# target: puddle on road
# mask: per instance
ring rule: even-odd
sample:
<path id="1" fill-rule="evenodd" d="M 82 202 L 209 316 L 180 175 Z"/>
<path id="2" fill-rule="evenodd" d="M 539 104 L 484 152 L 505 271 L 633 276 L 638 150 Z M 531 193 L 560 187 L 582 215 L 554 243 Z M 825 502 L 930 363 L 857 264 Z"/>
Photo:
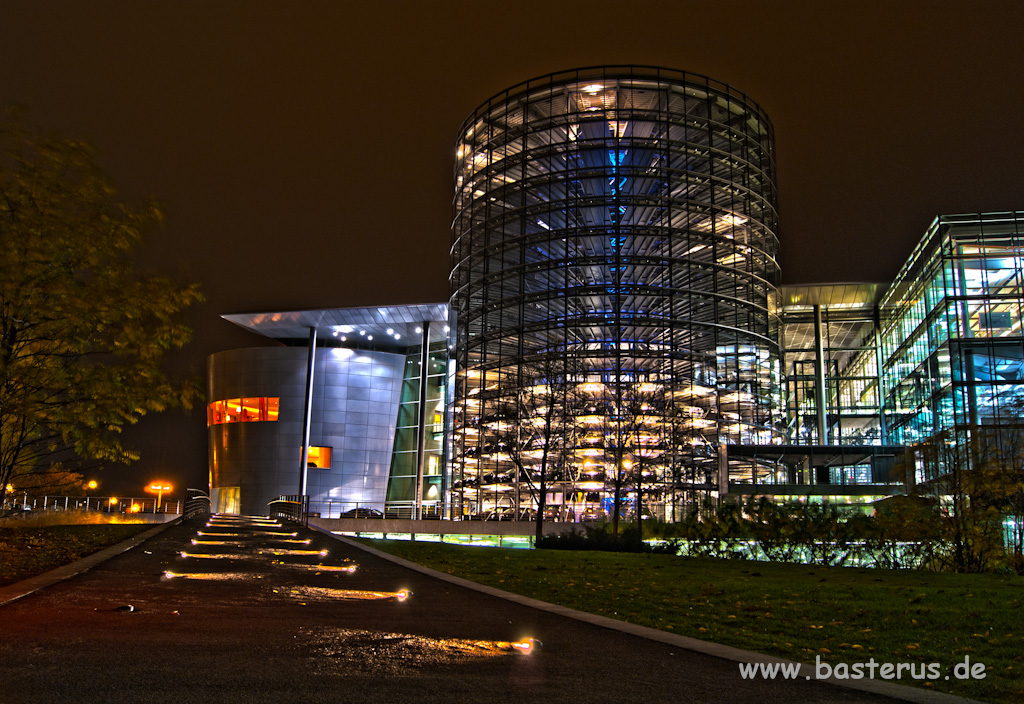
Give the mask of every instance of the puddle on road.
<path id="1" fill-rule="evenodd" d="M 393 675 L 410 674 L 423 669 L 447 665 L 457 665 L 485 658 L 499 657 L 517 653 L 528 654 L 532 649 L 533 642 L 529 639 L 519 642 L 454 639 L 437 639 L 408 634 L 343 629 L 318 631 L 310 635 L 307 646 L 318 658 L 329 658 L 329 661 L 315 660 L 319 672 L 343 675 L 354 674 L 386 674 Z"/>

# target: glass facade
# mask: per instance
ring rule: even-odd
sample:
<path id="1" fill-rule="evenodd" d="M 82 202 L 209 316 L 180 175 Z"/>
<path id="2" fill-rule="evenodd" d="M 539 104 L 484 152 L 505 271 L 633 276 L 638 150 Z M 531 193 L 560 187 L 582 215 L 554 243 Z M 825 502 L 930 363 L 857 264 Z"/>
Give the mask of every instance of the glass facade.
<path id="1" fill-rule="evenodd" d="M 881 378 L 884 394 L 884 411 L 894 443 L 917 444 L 939 433 L 950 431 L 962 441 L 968 432 L 980 426 L 1018 427 L 1024 394 L 1024 337 L 1021 330 L 1024 234 L 1024 213 L 1019 212 L 942 216 L 934 222 L 882 301 L 885 321 L 880 341 L 884 360 Z"/>
<path id="2" fill-rule="evenodd" d="M 464 122 L 457 142 L 451 284 L 452 348 L 454 371 L 452 450 L 453 502 L 463 516 L 504 510 L 527 516 L 541 497 L 559 513 L 607 512 L 612 501 L 642 493 L 647 510 L 664 516 L 716 488 L 714 447 L 722 442 L 766 444 L 781 441 L 783 430 L 775 425 L 780 393 L 776 189 L 772 127 L 765 113 L 745 95 L 703 76 L 655 68 L 607 67 L 549 75 L 514 87 L 485 103 Z"/>
<path id="3" fill-rule="evenodd" d="M 445 488 L 444 463 L 444 415 L 446 403 L 447 357 L 443 343 L 432 345 L 428 359 L 426 385 L 422 384 L 420 346 L 411 347 L 405 361 L 397 419 L 393 454 L 387 489 L 386 512 L 391 517 L 409 517 L 414 515 L 418 477 L 417 468 L 421 446 L 423 453 L 422 471 L 423 475 L 421 503 L 422 515 L 439 516 L 443 513 Z M 420 434 L 420 393 L 426 396 L 422 438 Z"/>
<path id="4" fill-rule="evenodd" d="M 783 350 L 785 389 L 785 423 L 787 442 L 794 445 L 877 445 L 883 442 L 883 427 L 879 392 L 878 303 L 883 288 L 877 284 L 836 284 L 783 287 Z"/>

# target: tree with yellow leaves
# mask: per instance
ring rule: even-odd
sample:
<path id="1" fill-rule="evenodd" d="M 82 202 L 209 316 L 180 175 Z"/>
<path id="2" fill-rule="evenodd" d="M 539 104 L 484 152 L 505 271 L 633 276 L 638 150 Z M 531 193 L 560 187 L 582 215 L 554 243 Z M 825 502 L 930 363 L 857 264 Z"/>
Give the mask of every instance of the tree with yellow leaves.
<path id="1" fill-rule="evenodd" d="M 195 382 L 173 383 L 162 367 L 166 353 L 185 345 L 192 335 L 183 313 L 202 298 L 197 285 L 179 285 L 168 278 L 137 275 L 132 257 L 146 230 L 160 220 L 161 212 L 154 203 L 133 209 L 118 200 L 114 188 L 95 165 L 91 148 L 81 142 L 39 136 L 15 124 L 0 124 L 0 499 L 17 477 L 40 472 L 77 470 L 87 464 L 130 461 L 137 458 L 118 439 L 123 428 L 136 422 L 145 414 L 191 403 L 197 392 Z"/>

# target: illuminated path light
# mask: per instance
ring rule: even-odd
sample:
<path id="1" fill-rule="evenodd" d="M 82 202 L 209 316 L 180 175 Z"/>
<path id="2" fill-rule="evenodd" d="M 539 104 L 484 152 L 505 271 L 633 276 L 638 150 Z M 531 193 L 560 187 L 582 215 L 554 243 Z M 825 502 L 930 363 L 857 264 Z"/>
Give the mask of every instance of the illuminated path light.
<path id="1" fill-rule="evenodd" d="M 250 556 L 240 554 L 224 553 L 192 553 L 183 551 L 179 554 L 183 558 L 212 559 L 245 559 Z"/>
<path id="2" fill-rule="evenodd" d="M 261 519 L 252 519 L 232 518 L 221 516 L 212 516 L 208 523 L 217 523 L 227 526 L 266 526 L 281 527 L 281 521 L 267 518 Z"/>
<path id="3" fill-rule="evenodd" d="M 542 645 L 540 641 L 533 638 L 524 638 L 523 640 L 507 644 L 515 651 L 528 655 L 532 653 L 534 649 Z"/>
<path id="4" fill-rule="evenodd" d="M 362 601 L 381 600 L 392 600 L 400 602 L 408 599 L 413 593 L 407 589 L 395 591 L 356 590 L 313 587 L 299 587 L 288 590 L 291 596 L 302 598 L 318 598 Z"/>
<path id="5" fill-rule="evenodd" d="M 166 579 L 187 579 L 217 581 L 245 580 L 250 579 L 264 579 L 263 575 L 248 573 L 242 573 L 190 572 L 188 573 L 168 571 L 163 572 Z"/>
<path id="6" fill-rule="evenodd" d="M 209 540 L 191 539 L 191 545 L 216 545 L 237 547 L 243 544 L 239 541 L 227 541 Z"/>
<path id="7" fill-rule="evenodd" d="M 267 554 L 276 556 L 295 555 L 318 555 L 325 558 L 328 554 L 328 550 L 312 550 L 290 549 L 265 549 L 263 550 L 259 550 L 259 554 Z"/>
<path id="8" fill-rule="evenodd" d="M 354 573 L 358 568 L 358 564 L 352 564 L 339 566 L 325 565 L 319 564 L 317 565 L 289 565 L 289 567 L 314 571 L 333 572 Z"/>

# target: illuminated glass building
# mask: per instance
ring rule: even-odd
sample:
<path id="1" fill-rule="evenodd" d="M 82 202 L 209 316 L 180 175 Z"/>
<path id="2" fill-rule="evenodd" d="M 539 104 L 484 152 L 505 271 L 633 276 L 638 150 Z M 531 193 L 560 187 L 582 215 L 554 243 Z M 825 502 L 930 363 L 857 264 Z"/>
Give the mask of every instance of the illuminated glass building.
<path id="1" fill-rule="evenodd" d="M 948 460 L 974 462 L 966 448 L 1011 434 L 1024 449 L 1024 265 L 1024 212 L 939 216 L 892 284 L 827 284 L 780 287 L 773 132 L 766 114 L 746 95 L 704 76 L 649 67 L 604 67 L 553 74 L 520 84 L 490 99 L 465 120 L 457 138 L 450 303 L 229 315 L 223 317 L 279 345 L 218 353 L 208 363 L 210 473 L 217 509 L 260 514 L 279 495 L 306 494 L 323 517 L 372 511 L 393 517 L 530 518 L 543 502 L 551 519 L 607 518 L 617 500 L 625 515 L 638 509 L 669 521 L 731 495 L 864 502 L 941 478 Z M 920 445 L 939 435 L 948 453 L 927 458 Z M 907 447 L 917 447 L 916 471 L 907 474 Z"/>
<path id="2" fill-rule="evenodd" d="M 963 461 L 970 464 L 972 454 L 964 449 L 973 432 L 991 438 L 995 428 L 1004 433 L 1020 433 L 1024 408 L 1024 333 L 1022 329 L 1022 305 L 1024 301 L 1024 211 L 937 217 L 881 301 L 886 317 L 881 339 L 884 362 L 881 377 L 889 436 L 897 443 L 912 445 L 943 432 L 947 445 L 960 447 Z M 931 461 L 919 471 L 919 480 L 931 480 L 946 470 Z"/>
<path id="3" fill-rule="evenodd" d="M 1024 244 L 1024 212 L 1007 212 L 940 216 L 931 225 L 892 284 L 842 284 L 783 287 L 783 350 L 788 448 L 729 448 L 733 474 L 750 474 L 754 455 L 762 484 L 784 483 L 799 459 L 811 467 L 818 456 L 817 472 L 807 472 L 803 483 L 820 484 L 816 493 L 843 493 L 842 483 L 863 494 L 871 483 L 895 483 L 888 458 L 908 446 L 917 454 L 916 471 L 902 478 L 906 485 L 936 480 L 949 471 L 949 461 L 968 468 L 984 453 L 1015 451 L 1013 445 L 1024 447 L 1024 334 L 1021 329 L 1024 280 L 1021 255 Z M 881 448 L 872 457 L 865 453 L 869 445 Z M 801 457 L 794 446 L 807 447 Z"/>
<path id="4" fill-rule="evenodd" d="M 605 510 L 615 496 L 632 496 L 639 481 L 654 512 L 665 516 L 717 487 L 714 448 L 720 444 L 780 442 L 784 428 L 776 424 L 779 388 L 777 220 L 773 133 L 768 117 L 749 97 L 708 77 L 657 68 L 606 67 L 553 74 L 510 88 L 479 107 L 463 124 L 457 144 L 455 209 L 451 273 L 454 381 L 452 463 L 455 512 L 529 511 L 543 481 L 559 511 Z"/>

